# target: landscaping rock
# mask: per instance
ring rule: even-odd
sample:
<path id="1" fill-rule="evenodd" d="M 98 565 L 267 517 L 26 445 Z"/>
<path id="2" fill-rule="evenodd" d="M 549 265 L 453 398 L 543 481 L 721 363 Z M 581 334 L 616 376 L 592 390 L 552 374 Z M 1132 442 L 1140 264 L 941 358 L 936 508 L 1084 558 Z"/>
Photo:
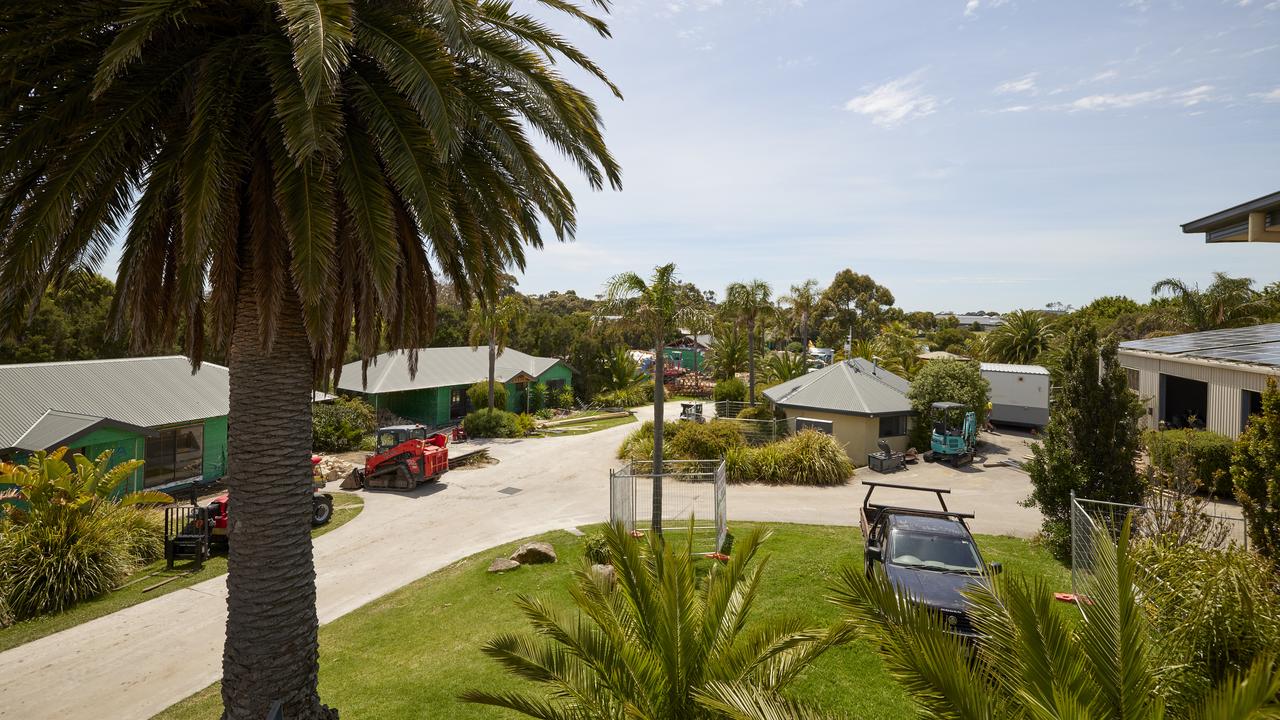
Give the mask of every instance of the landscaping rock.
<path id="1" fill-rule="evenodd" d="M 604 583 L 607 587 L 612 588 L 616 585 L 616 572 L 614 567 L 610 564 L 593 564 L 590 569 L 591 575 L 598 581 Z"/>
<path id="2" fill-rule="evenodd" d="M 503 558 L 495 558 L 487 570 L 488 573 L 500 573 L 518 569 L 521 565 L 521 563 L 511 559 Z"/>
<path id="3" fill-rule="evenodd" d="M 511 559 L 522 564 L 532 564 L 553 563 L 557 561 L 557 556 L 552 545 L 544 542 L 533 542 L 522 545 L 511 555 Z"/>

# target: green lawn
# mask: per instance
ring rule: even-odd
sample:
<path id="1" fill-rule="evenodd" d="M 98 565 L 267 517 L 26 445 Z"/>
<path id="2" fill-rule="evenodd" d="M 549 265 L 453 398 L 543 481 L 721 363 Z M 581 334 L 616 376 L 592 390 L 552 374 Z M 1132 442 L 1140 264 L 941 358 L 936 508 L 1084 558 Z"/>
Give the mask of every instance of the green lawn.
<path id="1" fill-rule="evenodd" d="M 172 571 L 165 571 L 165 561 L 161 559 L 138 570 L 118 589 L 94 600 L 80 604 L 65 612 L 24 621 L 0 630 L 0 652 L 74 626 L 227 573 L 227 559 L 225 553 L 216 551 L 199 572 L 187 572 L 188 561 L 183 561 Z M 363 499 L 358 495 L 337 492 L 334 496 L 334 515 L 329 523 L 312 531 L 313 538 L 332 531 L 354 518 L 363 508 Z M 144 593 L 143 591 L 169 578 L 178 578 Z"/>
<path id="2" fill-rule="evenodd" d="M 459 703 L 455 699 L 464 689 L 514 687 L 521 682 L 508 676 L 478 651 L 482 643 L 499 633 L 528 629 L 512 603 L 518 593 L 538 595 L 567 610 L 569 572 L 582 558 L 582 540 L 560 530 L 540 537 L 554 544 L 562 560 L 557 565 L 529 566 L 501 576 L 484 573 L 491 558 L 507 555 L 518 543 L 480 553 L 413 583 L 321 628 L 320 692 L 325 702 L 340 709 L 345 719 L 452 718 L 457 720 L 516 717 L 498 709 Z M 836 618 L 836 610 L 823 599 L 838 566 L 861 562 L 861 541 L 857 529 L 779 524 L 761 554 L 771 557 L 754 619 L 800 615 L 819 625 Z M 916 717 L 906 696 L 888 676 L 880 661 L 865 644 L 858 642 L 829 652 L 804 675 L 795 689 L 796 694 L 851 718 L 904 719 Z M 987 560 L 1003 562 L 1007 570 L 1045 576 L 1054 590 L 1068 590 L 1070 574 L 1039 548 L 1019 539 L 979 536 Z M 163 720 L 216 720 L 221 710 L 217 684 L 157 715 Z M 733 526 L 740 533 L 745 523 Z"/>
<path id="3" fill-rule="evenodd" d="M 549 437 L 587 434 L 618 426 L 636 422 L 635 415 L 620 416 L 594 421 L 583 420 L 583 422 L 549 428 L 539 430 Z M 603 413 L 599 411 L 570 416 L 575 418 L 579 417 L 584 418 L 592 417 Z"/>

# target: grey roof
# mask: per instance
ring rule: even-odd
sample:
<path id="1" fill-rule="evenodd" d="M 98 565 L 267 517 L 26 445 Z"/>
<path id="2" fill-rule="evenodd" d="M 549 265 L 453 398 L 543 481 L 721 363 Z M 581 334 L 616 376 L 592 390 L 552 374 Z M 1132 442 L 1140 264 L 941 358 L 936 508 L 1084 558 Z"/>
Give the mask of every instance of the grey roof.
<path id="1" fill-rule="evenodd" d="M 1022 364 L 994 363 L 982 362 L 980 365 L 980 372 L 992 372 L 1009 373 L 1027 375 L 1050 375 L 1049 371 L 1044 366 Z"/>
<path id="2" fill-rule="evenodd" d="M 1269 228 L 1280 224 L 1280 192 L 1275 192 L 1181 225 L 1183 233 L 1206 233 L 1206 243 L 1245 241 L 1248 228 L 1248 217 L 1250 213 L 1257 212 L 1266 213 L 1266 224 Z"/>
<path id="3" fill-rule="evenodd" d="M 48 410 L 20 437 L 14 441 L 9 449 L 32 451 L 51 449 L 60 445 L 68 444 L 100 428 L 109 427 L 131 431 L 143 435 L 152 435 L 153 431 L 146 428 L 101 417 L 53 410 Z"/>
<path id="4" fill-rule="evenodd" d="M 488 379 L 488 347 L 445 347 L 417 349 L 418 363 L 416 376 L 410 376 L 410 351 L 401 350 L 379 354 L 368 367 L 367 386 L 362 380 L 361 362 L 357 361 L 344 365 L 338 389 L 372 394 L 473 384 Z M 558 359 L 532 356 L 508 347 L 496 360 L 495 379 L 500 382 L 508 382 L 522 374 L 537 378 L 562 361 Z"/>
<path id="5" fill-rule="evenodd" d="M 0 448 L 12 448 L 25 435 L 36 432 L 26 442 L 49 437 L 66 428 L 74 434 L 81 421 L 73 419 L 75 415 L 139 427 L 154 427 L 227 415 L 229 395 L 228 370 L 224 367 L 206 363 L 193 375 L 190 361 L 182 356 L 5 365 L 0 365 Z"/>
<path id="6" fill-rule="evenodd" d="M 1280 322 L 1239 328 L 1224 329 L 1145 339 L 1120 343 L 1120 350 L 1147 352 L 1173 356 L 1196 358 L 1272 367 L 1280 367 Z"/>
<path id="7" fill-rule="evenodd" d="M 862 358 L 856 358 L 836 363 L 767 389 L 764 394 L 769 400 L 780 406 L 872 417 L 910 414 L 913 410 L 906 396 L 909 386 L 908 381 Z"/>

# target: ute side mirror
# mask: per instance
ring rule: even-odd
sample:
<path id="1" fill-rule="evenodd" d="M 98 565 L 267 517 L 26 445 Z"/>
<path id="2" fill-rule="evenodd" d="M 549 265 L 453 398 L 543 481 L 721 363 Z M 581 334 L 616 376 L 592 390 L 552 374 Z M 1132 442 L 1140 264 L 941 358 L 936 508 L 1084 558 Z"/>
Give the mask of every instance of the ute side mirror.
<path id="1" fill-rule="evenodd" d="M 866 545 L 864 552 L 864 556 L 867 561 L 882 561 L 882 553 L 880 547 L 876 545 Z"/>
<path id="2" fill-rule="evenodd" d="M 1003 573 L 1003 566 L 1001 562 L 992 562 L 988 564 L 988 574 L 994 576 Z"/>

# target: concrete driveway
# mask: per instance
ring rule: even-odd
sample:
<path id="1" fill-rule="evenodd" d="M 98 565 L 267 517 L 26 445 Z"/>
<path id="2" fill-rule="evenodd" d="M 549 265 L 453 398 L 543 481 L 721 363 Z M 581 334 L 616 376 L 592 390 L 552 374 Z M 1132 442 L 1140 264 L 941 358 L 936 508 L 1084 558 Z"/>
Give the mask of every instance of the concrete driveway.
<path id="1" fill-rule="evenodd" d="M 549 530 L 605 521 L 608 513 L 608 469 L 619 464 L 613 455 L 620 440 L 637 426 L 629 424 L 586 435 L 488 443 L 497 464 L 451 472 L 442 481 L 408 494 L 366 492 L 364 512 L 345 526 L 314 541 L 319 619 L 325 623 L 453 562 L 490 547 Z M 216 578 L 0 653 L 0 718 L 87 720 L 146 718 L 219 679 L 226 610 L 225 578 Z M 974 531 L 1030 535 L 1039 526 L 1039 514 L 1015 504 L 1029 492 L 1025 475 L 1008 468 L 953 469 L 921 464 L 886 477 L 860 469 L 858 478 L 953 487 L 952 509 L 978 512 Z M 730 487 L 727 502 L 730 519 L 853 525 L 863 491 L 855 484 L 839 488 Z M 1020 438 L 1008 442 L 1009 453 L 1018 458 L 1026 446 Z M 678 404 L 670 404 L 667 417 L 678 415 Z"/>

